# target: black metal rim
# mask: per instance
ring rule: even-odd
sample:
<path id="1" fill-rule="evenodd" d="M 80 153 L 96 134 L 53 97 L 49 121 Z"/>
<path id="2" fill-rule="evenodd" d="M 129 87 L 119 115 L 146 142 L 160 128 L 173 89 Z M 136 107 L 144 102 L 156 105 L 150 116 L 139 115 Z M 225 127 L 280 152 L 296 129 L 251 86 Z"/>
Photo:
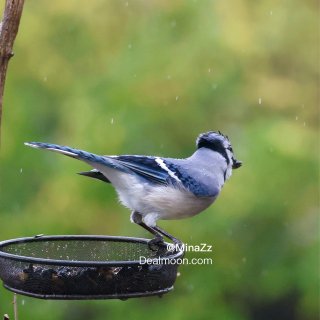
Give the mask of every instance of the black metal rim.
<path id="1" fill-rule="evenodd" d="M 44 241 L 65 240 L 107 241 L 126 242 L 130 242 L 143 243 L 147 244 L 150 239 L 120 236 L 84 235 L 54 235 L 52 236 L 44 236 L 26 237 L 7 240 L 0 242 L 0 258 L 4 258 L 24 262 L 38 264 L 79 267 L 110 266 L 126 266 L 141 265 L 140 260 L 122 261 L 77 261 L 63 260 L 39 258 L 26 256 L 22 256 L 4 252 L 2 250 L 5 246 L 18 243 L 23 243 Z M 165 257 L 155 258 L 155 260 L 160 262 L 163 261 L 174 260 L 182 257 L 184 253 L 182 249 Z"/>
<path id="2" fill-rule="evenodd" d="M 71 295 L 39 294 L 21 290 L 13 288 L 5 284 L 3 286 L 7 289 L 18 294 L 40 299 L 63 300 L 87 300 L 110 299 L 118 299 L 125 300 L 129 298 L 135 298 L 151 296 L 160 296 L 169 292 L 173 290 L 173 286 L 164 289 L 152 291 L 140 292 L 124 294 L 119 294 L 97 295 Z"/>

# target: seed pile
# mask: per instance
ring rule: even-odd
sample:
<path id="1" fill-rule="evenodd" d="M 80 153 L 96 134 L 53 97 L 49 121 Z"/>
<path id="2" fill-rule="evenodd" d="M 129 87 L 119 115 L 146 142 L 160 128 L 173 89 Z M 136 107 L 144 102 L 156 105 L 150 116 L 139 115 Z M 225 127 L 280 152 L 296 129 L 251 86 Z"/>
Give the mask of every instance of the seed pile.
<path id="1" fill-rule="evenodd" d="M 55 267 L 30 264 L 28 267 L 17 273 L 11 274 L 10 280 L 12 286 L 23 291 L 32 292 L 40 294 L 73 295 L 71 294 L 82 295 L 95 295 L 116 294 L 160 290 L 172 285 L 176 276 L 176 267 L 173 266 L 169 267 L 165 265 L 146 265 L 113 267 Z"/>

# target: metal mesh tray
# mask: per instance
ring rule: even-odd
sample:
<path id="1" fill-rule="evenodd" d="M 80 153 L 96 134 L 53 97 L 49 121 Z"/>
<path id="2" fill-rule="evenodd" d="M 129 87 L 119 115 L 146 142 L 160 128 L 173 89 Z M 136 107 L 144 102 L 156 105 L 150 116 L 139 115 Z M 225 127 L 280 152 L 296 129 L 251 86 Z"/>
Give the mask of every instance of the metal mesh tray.
<path id="1" fill-rule="evenodd" d="M 41 236 L 37 237 L 14 239 L 0 242 L 0 277 L 3 281 L 4 287 L 17 293 L 44 299 L 102 299 L 115 298 L 124 299 L 135 297 L 164 294 L 172 289 L 177 275 L 178 261 L 183 255 L 183 251 L 168 251 L 166 242 L 156 250 L 148 245 L 149 239 L 126 237 L 96 236 Z M 146 259 L 150 259 L 147 264 Z"/>

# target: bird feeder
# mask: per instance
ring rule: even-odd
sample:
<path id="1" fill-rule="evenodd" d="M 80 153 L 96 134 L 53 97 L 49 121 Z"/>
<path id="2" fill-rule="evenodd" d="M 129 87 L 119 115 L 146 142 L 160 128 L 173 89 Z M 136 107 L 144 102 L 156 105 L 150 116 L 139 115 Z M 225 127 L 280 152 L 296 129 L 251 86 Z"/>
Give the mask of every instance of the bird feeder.
<path id="1" fill-rule="evenodd" d="M 166 243 L 159 244 L 157 249 L 149 245 L 149 239 L 126 237 L 102 236 L 37 236 L 33 237 L 14 239 L 0 242 L 0 277 L 3 281 L 4 287 L 16 293 L 43 299 L 123 299 L 156 295 L 160 296 L 172 290 L 176 278 L 179 261 L 183 256 L 183 250 Z"/>

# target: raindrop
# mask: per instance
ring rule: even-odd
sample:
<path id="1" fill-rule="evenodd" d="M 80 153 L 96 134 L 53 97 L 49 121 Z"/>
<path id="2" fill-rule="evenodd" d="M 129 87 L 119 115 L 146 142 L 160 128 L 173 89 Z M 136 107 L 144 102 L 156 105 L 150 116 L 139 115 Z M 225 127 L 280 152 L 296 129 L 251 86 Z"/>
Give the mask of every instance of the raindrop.
<path id="1" fill-rule="evenodd" d="M 179 96 L 176 96 L 175 100 L 177 101 L 179 98 Z"/>
<path id="2" fill-rule="evenodd" d="M 132 44 L 128 44 L 128 49 L 132 49 Z"/>
<path id="3" fill-rule="evenodd" d="M 298 120 L 298 116 L 296 116 L 295 118 L 296 122 Z"/>
<path id="4" fill-rule="evenodd" d="M 258 101 L 259 105 L 263 104 L 262 103 L 262 98 L 259 98 Z"/>
<path id="5" fill-rule="evenodd" d="M 270 11 L 270 15 L 273 15 L 273 11 Z"/>
<path id="6" fill-rule="evenodd" d="M 246 257 L 243 257 L 242 260 L 243 263 L 246 263 L 247 259 Z"/>
<path id="7" fill-rule="evenodd" d="M 22 306 L 26 305 L 25 304 L 25 302 L 24 298 L 21 302 Z"/>
<path id="8" fill-rule="evenodd" d="M 111 125 L 115 124 L 114 123 L 114 118 L 111 118 Z"/>
<path id="9" fill-rule="evenodd" d="M 125 4 L 126 7 L 128 7 L 129 3 L 128 4 L 128 0 Z"/>
<path id="10" fill-rule="evenodd" d="M 22 167 L 21 169 L 20 167 L 20 173 L 24 172 L 23 171 Z"/>
<path id="11" fill-rule="evenodd" d="M 211 73 L 211 68 L 208 68 L 208 72 Z"/>
<path id="12" fill-rule="evenodd" d="M 304 128 L 306 126 L 306 122 L 304 120 L 303 124 Z"/>

